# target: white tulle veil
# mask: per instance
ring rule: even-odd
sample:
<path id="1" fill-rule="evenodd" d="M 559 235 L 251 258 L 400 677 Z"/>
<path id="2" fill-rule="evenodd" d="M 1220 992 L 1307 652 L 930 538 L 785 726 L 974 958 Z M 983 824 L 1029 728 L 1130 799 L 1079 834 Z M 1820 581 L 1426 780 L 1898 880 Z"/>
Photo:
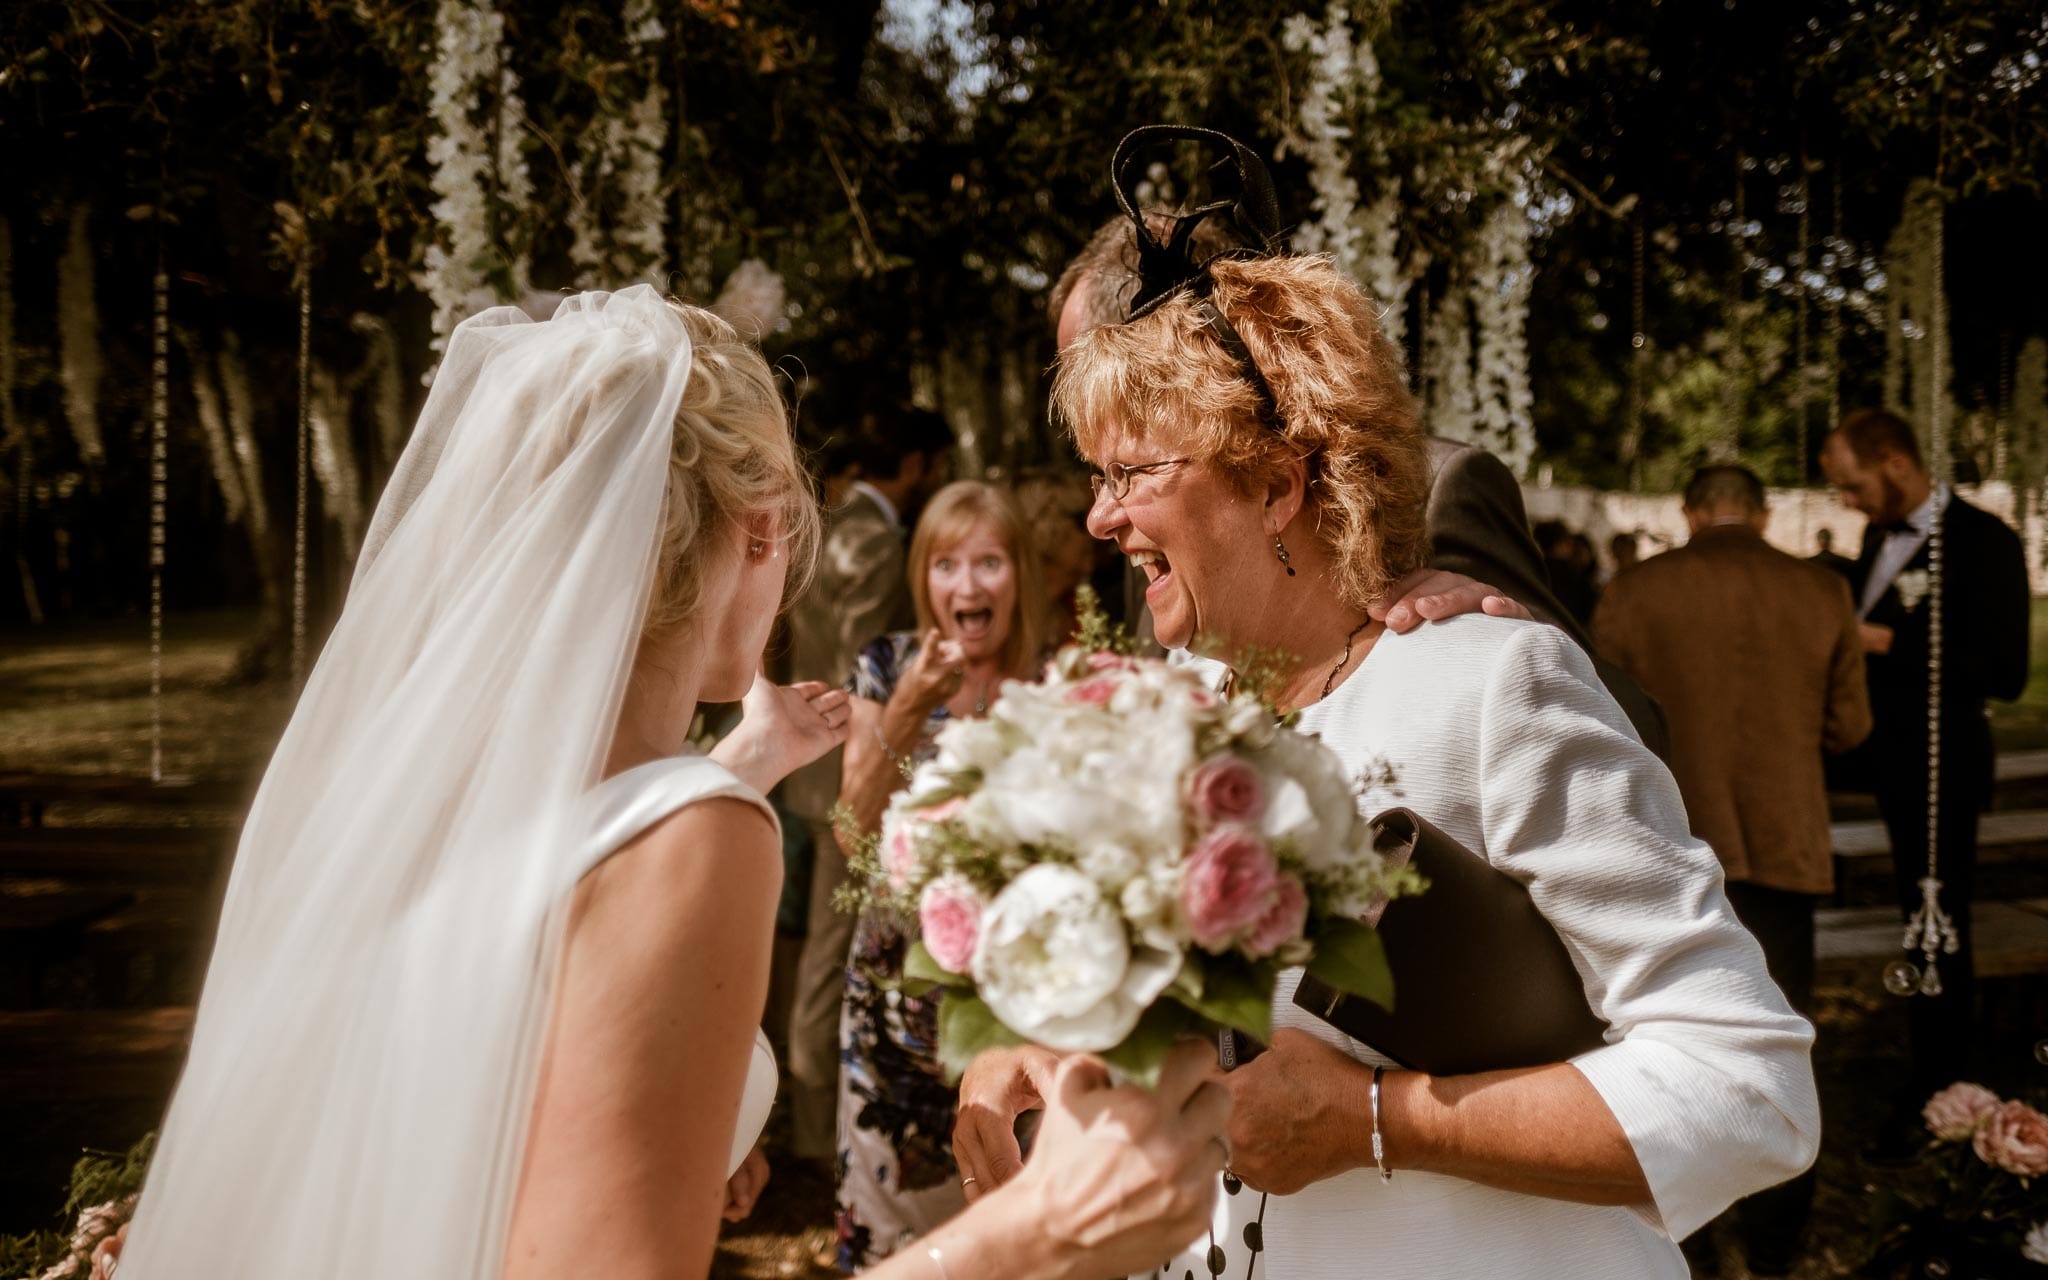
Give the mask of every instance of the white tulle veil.
<path id="1" fill-rule="evenodd" d="M 693 354 L 682 318 L 650 287 L 572 297 L 544 324 L 502 307 L 458 326 L 413 436 L 373 520 L 344 608 L 264 778 L 242 835 L 192 1044 L 120 1269 L 135 1279 L 245 1277 L 486 1277 L 498 1275 L 579 846 L 579 802 L 601 773 L 652 588 L 674 420 Z"/>

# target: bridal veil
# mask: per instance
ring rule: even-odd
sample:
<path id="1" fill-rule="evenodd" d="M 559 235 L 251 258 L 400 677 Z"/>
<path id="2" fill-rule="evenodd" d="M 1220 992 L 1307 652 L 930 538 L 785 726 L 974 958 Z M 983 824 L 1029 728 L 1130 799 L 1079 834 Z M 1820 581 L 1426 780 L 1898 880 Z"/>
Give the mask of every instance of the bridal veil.
<path id="1" fill-rule="evenodd" d="M 238 849 L 187 1065 L 177 1089 L 120 1270 L 133 1278 L 496 1276 L 499 1272 L 579 846 L 582 799 L 600 776 L 653 585 L 674 419 L 693 358 L 683 319 L 652 288 L 571 296 L 546 323 L 500 307 L 457 327 L 415 432 L 378 508 L 342 611 L 259 789 Z"/>

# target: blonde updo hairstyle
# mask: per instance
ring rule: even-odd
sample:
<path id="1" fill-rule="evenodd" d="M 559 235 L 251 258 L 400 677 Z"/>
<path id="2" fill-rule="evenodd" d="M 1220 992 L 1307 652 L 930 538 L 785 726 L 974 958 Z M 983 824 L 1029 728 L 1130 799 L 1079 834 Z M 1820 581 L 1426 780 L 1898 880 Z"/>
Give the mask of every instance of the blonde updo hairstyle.
<path id="1" fill-rule="evenodd" d="M 677 412 L 669 460 L 665 519 L 646 631 L 651 636 L 666 636 L 695 620 L 702 608 L 709 551 L 740 535 L 740 523 L 749 517 L 765 516 L 789 562 L 787 600 L 809 585 L 819 540 L 820 518 L 806 471 L 797 451 L 784 402 L 765 357 L 725 320 L 702 308 L 671 300 L 693 344 L 692 363 Z"/>
<path id="2" fill-rule="evenodd" d="M 1016 590 L 1013 615 L 1002 657 L 1002 669 L 1017 677 L 1035 676 L 1045 645 L 1046 622 L 1038 557 L 1017 504 L 1007 491 L 980 481 L 956 481 L 937 491 L 920 515 L 907 554 L 910 591 L 920 635 L 939 625 L 930 601 L 929 572 L 933 559 L 956 546 L 979 526 L 986 525 L 994 530 L 1013 561 Z"/>
<path id="3" fill-rule="evenodd" d="M 1282 256 L 1214 261 L 1212 301 L 1241 336 L 1272 390 L 1281 423 L 1277 432 L 1261 420 L 1258 395 L 1184 294 L 1136 321 L 1093 328 L 1058 358 L 1052 406 L 1084 457 L 1099 463 L 1118 437 L 1154 442 L 1173 453 L 1217 464 L 1247 496 L 1263 491 L 1291 458 L 1306 463 L 1311 534 L 1329 551 L 1337 593 L 1359 610 L 1380 600 L 1395 581 L 1427 562 L 1427 454 L 1413 398 L 1406 388 L 1400 353 L 1380 326 L 1375 305 L 1325 256 Z"/>

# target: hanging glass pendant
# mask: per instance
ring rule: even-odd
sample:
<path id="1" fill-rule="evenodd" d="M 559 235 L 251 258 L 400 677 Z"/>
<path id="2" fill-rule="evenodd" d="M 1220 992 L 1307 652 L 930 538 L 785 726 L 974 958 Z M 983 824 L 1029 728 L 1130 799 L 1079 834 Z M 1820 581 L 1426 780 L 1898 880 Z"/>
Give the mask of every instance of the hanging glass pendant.
<path id="1" fill-rule="evenodd" d="M 1885 989 L 1892 995 L 1903 997 L 1913 995 L 1919 988 L 1921 978 L 1920 969 L 1909 960 L 1899 959 L 1891 962 L 1885 967 L 1883 978 Z"/>

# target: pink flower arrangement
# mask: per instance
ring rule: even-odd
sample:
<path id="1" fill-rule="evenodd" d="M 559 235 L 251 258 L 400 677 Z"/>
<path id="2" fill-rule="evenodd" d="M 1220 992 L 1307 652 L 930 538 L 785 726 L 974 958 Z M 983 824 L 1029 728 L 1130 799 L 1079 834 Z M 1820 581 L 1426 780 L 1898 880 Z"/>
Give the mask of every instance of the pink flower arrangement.
<path id="1" fill-rule="evenodd" d="M 956 875 L 933 880 L 925 889 L 920 900 L 919 921 L 923 942 L 935 961 L 948 972 L 963 974 L 969 972 L 979 938 L 981 917 L 988 904 L 969 882 Z"/>
<path id="2" fill-rule="evenodd" d="M 1201 839 L 1187 857 L 1184 875 L 1181 903 L 1193 942 L 1206 949 L 1219 952 L 1260 922 L 1271 908 L 1277 887 L 1277 867 L 1267 847 L 1254 836 L 1241 828 L 1220 827 Z"/>
<path id="3" fill-rule="evenodd" d="M 1972 1138 L 1973 1151 L 1986 1163 L 2024 1178 L 2038 1177 L 2048 1173 L 2048 1116 L 2021 1101 L 2005 1101 L 1993 1111 Z"/>
<path id="4" fill-rule="evenodd" d="M 1075 704 L 1099 707 L 1105 707 L 1117 691 L 1118 683 L 1113 677 L 1099 676 L 1074 685 L 1067 692 L 1067 699 Z"/>
<path id="5" fill-rule="evenodd" d="M 1957 1082 L 1933 1095 L 1923 1109 L 1923 1117 L 1929 1131 L 1943 1141 L 1959 1141 L 1970 1138 L 2000 1105 L 1998 1096 L 1982 1086 L 1967 1082 Z"/>
<path id="6" fill-rule="evenodd" d="M 1241 758 L 1233 755 L 1224 755 L 1204 763 L 1194 771 L 1189 782 L 1190 801 L 1196 816 L 1208 824 L 1253 823 L 1263 814 L 1266 802 L 1264 786 L 1257 769 Z"/>
<path id="7" fill-rule="evenodd" d="M 1308 906 L 1306 894 L 1299 879 L 1291 874 L 1282 874 L 1278 879 L 1275 892 L 1268 910 L 1253 926 L 1245 944 L 1249 953 L 1255 956 L 1272 955 L 1286 945 L 1302 938 L 1307 924 Z"/>

